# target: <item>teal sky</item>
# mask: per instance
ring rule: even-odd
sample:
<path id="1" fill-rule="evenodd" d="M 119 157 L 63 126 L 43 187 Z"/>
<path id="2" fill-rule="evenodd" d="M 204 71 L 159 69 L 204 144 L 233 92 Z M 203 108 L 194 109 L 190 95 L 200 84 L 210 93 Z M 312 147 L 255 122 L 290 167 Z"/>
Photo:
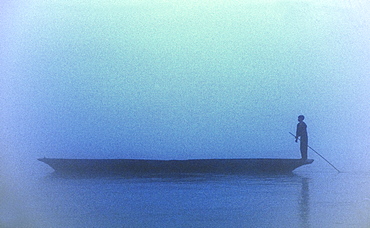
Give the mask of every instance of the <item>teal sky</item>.
<path id="1" fill-rule="evenodd" d="M 294 132 L 299 113 L 306 115 L 311 145 L 332 160 L 349 157 L 359 161 L 368 159 L 370 123 L 368 116 L 370 112 L 369 97 L 370 47 L 369 6 L 365 1 L 279 1 L 176 1 L 70 1 L 66 3 L 59 1 L 19 1 L 3 3 L 5 13 L 1 15 L 1 86 L 1 141 L 10 151 L 15 150 L 17 155 L 35 159 L 39 157 L 187 159 L 193 158 L 271 157 L 300 158 L 299 149 L 288 132 Z"/>

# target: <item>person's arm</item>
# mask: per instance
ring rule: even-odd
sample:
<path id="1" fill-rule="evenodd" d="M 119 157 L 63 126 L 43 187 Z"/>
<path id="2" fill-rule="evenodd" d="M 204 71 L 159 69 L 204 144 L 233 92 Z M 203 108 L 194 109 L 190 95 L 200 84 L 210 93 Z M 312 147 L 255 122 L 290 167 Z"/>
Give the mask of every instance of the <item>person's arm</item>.
<path id="1" fill-rule="evenodd" d="M 295 138 L 295 142 L 299 141 L 298 140 L 299 132 L 299 124 L 297 124 L 296 134 Z"/>

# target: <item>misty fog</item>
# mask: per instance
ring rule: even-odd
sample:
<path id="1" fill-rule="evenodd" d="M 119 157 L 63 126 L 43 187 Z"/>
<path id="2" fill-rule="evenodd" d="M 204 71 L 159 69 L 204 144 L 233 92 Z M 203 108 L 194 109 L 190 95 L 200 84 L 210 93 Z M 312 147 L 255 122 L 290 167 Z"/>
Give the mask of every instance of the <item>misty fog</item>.
<path id="1" fill-rule="evenodd" d="M 85 158 L 141 158 L 164 159 L 268 157 L 283 158 L 299 158 L 299 147 L 288 132 L 295 131 L 298 115 L 305 114 L 309 137 L 309 144 L 337 163 L 350 157 L 359 161 L 367 158 L 369 123 L 369 39 L 368 7 L 364 2 L 340 1 L 221 1 L 175 1 L 77 2 L 40 1 L 5 3 L 5 12 L 1 17 L 2 42 L 1 49 L 1 142 L 6 148 L 4 155 L 16 159 L 22 158 L 31 159 L 42 157 Z M 318 158 L 310 151 L 309 157 Z"/>

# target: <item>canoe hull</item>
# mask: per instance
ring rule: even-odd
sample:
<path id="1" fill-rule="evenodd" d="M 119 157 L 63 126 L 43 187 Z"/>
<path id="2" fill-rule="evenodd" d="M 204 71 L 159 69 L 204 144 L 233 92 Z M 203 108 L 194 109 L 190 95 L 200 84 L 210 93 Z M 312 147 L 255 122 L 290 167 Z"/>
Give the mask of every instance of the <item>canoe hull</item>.
<path id="1" fill-rule="evenodd" d="M 70 173 L 83 174 L 94 174 L 98 173 L 103 174 L 136 174 L 145 173 L 149 174 L 170 173 L 206 173 L 229 174 L 256 173 L 284 173 L 291 172 L 298 167 L 313 163 L 312 159 L 305 160 L 299 159 L 213 159 L 202 159 L 180 160 L 155 160 L 133 159 L 70 159 L 48 158 L 42 158 L 38 160 L 47 164 L 56 171 L 54 172 L 72 174 Z"/>

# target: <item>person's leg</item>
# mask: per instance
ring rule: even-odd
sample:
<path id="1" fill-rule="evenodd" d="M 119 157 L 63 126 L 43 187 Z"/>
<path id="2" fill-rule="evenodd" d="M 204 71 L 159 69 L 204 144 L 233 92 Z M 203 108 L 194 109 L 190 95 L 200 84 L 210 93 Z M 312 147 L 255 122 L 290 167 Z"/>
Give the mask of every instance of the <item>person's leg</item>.
<path id="1" fill-rule="evenodd" d="M 300 148 L 301 154 L 301 156 L 303 160 L 307 160 L 307 156 L 308 144 L 306 140 L 302 140 L 301 138 Z"/>

